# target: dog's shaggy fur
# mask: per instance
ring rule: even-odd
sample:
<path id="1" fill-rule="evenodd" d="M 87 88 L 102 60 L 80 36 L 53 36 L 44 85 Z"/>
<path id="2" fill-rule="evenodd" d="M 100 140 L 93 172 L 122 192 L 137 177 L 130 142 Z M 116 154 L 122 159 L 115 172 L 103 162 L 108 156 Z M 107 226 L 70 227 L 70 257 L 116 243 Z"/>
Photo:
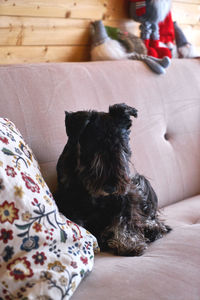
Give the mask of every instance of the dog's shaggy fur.
<path id="1" fill-rule="evenodd" d="M 68 141 L 58 161 L 57 167 L 58 183 L 58 187 L 55 195 L 55 199 L 60 210 L 67 217 L 78 224 L 83 226 L 97 237 L 101 250 L 107 250 L 112 249 L 117 255 L 141 255 L 146 248 L 148 243 L 154 241 L 170 231 L 170 228 L 158 219 L 157 206 L 157 197 L 149 181 L 143 176 L 137 174 L 133 177 L 131 177 L 129 168 L 131 153 L 129 146 L 129 134 L 132 123 L 130 116 L 137 117 L 137 110 L 124 104 L 117 104 L 109 107 L 109 113 L 93 111 L 80 111 L 72 113 L 66 112 L 65 126 L 68 137 Z"/>

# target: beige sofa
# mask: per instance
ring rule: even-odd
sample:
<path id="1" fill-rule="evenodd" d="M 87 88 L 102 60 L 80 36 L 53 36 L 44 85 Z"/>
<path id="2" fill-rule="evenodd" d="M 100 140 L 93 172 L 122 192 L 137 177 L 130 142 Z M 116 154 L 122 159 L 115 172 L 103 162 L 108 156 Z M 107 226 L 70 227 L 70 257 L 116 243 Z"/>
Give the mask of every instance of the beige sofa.
<path id="1" fill-rule="evenodd" d="M 96 255 L 93 271 L 80 285 L 72 297 L 75 300 L 129 299 L 134 300 L 200 300 L 200 294 L 200 59 L 189 60 L 173 60 L 165 75 L 157 75 L 153 73 L 141 62 L 130 61 L 79 63 L 44 64 L 6 66 L 0 66 L 0 116 L 9 118 L 16 124 L 38 159 L 45 179 L 53 192 L 56 184 L 56 162 L 67 140 L 64 124 L 65 110 L 72 111 L 84 109 L 93 109 L 107 111 L 110 104 L 124 102 L 137 108 L 140 116 L 133 123 L 131 137 L 132 159 L 136 170 L 149 178 L 158 195 L 162 216 L 173 229 L 171 233 L 151 245 L 142 257 L 118 257 L 104 252 Z"/>

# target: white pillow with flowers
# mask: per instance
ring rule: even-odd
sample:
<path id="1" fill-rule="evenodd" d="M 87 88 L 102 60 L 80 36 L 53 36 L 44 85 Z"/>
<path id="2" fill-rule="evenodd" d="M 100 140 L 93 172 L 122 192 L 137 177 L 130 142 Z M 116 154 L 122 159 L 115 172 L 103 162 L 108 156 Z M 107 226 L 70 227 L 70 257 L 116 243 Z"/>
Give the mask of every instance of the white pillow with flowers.
<path id="1" fill-rule="evenodd" d="M 59 213 L 53 198 L 40 172 L 38 164 L 32 152 L 13 123 L 7 119 L 0 118 L 0 299 L 22 299 L 26 300 L 39 299 L 69 299 L 85 275 L 92 270 L 94 258 L 94 250 L 98 249 L 96 240 L 91 234 L 81 227 L 67 219 Z"/>

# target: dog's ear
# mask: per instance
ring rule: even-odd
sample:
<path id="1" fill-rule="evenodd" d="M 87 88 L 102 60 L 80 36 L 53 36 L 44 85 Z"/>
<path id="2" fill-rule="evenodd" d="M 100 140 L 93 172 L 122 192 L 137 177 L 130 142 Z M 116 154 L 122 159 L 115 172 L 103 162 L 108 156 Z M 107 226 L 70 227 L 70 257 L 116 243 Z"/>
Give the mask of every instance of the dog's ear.
<path id="1" fill-rule="evenodd" d="M 120 103 L 122 104 L 116 104 L 112 106 L 109 106 L 109 114 L 116 120 L 118 124 L 120 124 L 128 129 L 129 128 L 131 127 L 132 123 L 130 116 L 135 116 L 133 117 L 137 118 L 137 110 L 134 108 L 129 106 L 124 103 Z"/>
<path id="2" fill-rule="evenodd" d="M 70 112 L 66 112 L 65 110 L 65 120 L 66 132 L 68 136 L 69 137 L 78 138 L 89 122 L 90 120 L 91 112 L 87 111 Z"/>

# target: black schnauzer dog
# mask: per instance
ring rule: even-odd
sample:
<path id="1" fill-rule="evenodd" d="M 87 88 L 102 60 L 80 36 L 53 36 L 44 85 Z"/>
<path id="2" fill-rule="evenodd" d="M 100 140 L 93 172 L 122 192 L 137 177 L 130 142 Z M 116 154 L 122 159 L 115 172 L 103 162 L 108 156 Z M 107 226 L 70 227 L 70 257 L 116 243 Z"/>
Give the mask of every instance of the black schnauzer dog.
<path id="1" fill-rule="evenodd" d="M 80 111 L 70 113 L 66 112 L 65 126 L 68 137 L 68 141 L 57 163 L 58 186 L 55 197 L 59 210 L 67 217 L 78 224 L 82 226 L 95 235 L 102 250 L 111 250 L 120 255 L 130 256 L 141 255 L 147 247 L 147 244 L 154 241 L 170 231 L 170 227 L 165 225 L 158 217 L 157 206 L 157 196 L 150 183 L 145 177 L 136 173 L 132 178 L 129 169 L 131 153 L 129 146 L 129 134 L 132 123 L 130 116 L 137 117 L 137 110 L 124 104 L 116 104 L 109 107 L 109 113 L 93 111 Z"/>

